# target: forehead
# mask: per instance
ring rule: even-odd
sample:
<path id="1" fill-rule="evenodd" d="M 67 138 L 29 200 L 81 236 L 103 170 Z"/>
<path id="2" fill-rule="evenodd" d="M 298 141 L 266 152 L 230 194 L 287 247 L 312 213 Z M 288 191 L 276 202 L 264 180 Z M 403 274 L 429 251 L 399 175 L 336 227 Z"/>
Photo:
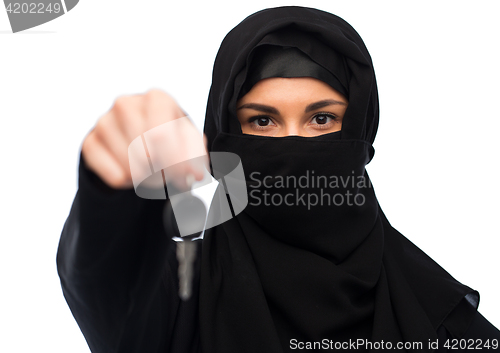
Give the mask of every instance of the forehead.
<path id="1" fill-rule="evenodd" d="M 309 77 L 298 77 L 290 78 L 274 77 L 261 80 L 254 85 L 251 90 L 238 101 L 239 104 L 252 100 L 270 100 L 277 99 L 298 100 L 321 99 L 330 97 L 347 103 L 345 96 L 326 83 L 318 79 Z"/>

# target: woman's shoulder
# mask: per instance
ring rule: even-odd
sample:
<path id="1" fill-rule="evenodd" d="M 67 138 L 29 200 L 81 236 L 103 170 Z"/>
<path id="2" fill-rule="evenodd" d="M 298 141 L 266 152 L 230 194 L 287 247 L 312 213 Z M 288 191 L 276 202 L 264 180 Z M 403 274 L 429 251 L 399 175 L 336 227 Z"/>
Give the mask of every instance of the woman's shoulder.
<path id="1" fill-rule="evenodd" d="M 477 351 L 478 349 L 489 351 L 500 351 L 500 331 L 491 323 L 465 298 L 464 298 L 458 306 L 454 309 L 437 330 L 439 347 L 438 352 L 445 352 L 449 351 L 456 352 Z M 472 320 L 466 319 L 472 316 Z"/>

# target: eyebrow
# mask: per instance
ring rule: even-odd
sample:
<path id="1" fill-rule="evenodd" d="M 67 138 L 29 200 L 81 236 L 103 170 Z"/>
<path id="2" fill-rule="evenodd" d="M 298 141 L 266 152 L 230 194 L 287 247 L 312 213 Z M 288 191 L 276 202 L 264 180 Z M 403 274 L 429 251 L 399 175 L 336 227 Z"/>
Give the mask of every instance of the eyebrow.
<path id="1" fill-rule="evenodd" d="M 255 103 L 247 103 L 237 108 L 237 110 L 244 109 L 251 109 L 259 111 L 270 114 L 279 114 L 279 112 L 276 108 L 269 106 L 261 104 Z"/>
<path id="2" fill-rule="evenodd" d="M 319 101 L 308 105 L 305 110 L 305 112 L 309 112 L 315 110 L 331 105 L 340 105 L 347 106 L 347 103 L 340 101 L 332 99 L 327 99 L 325 100 Z"/>
<path id="3" fill-rule="evenodd" d="M 251 109 L 259 111 L 270 114 L 279 114 L 279 111 L 275 108 L 271 106 L 255 103 L 247 103 L 237 108 L 237 110 L 244 109 Z M 305 110 L 306 113 L 315 110 L 331 105 L 342 105 L 347 106 L 347 103 L 339 101 L 332 99 L 325 99 L 327 100 L 322 100 L 308 105 Z"/>

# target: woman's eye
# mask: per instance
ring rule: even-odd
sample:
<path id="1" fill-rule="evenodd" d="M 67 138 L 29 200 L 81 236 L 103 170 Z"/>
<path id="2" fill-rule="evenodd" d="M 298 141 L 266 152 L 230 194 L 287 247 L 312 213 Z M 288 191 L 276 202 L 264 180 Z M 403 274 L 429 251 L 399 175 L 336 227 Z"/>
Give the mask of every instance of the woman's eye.
<path id="1" fill-rule="evenodd" d="M 322 113 L 323 114 L 318 114 L 314 116 L 312 120 L 313 124 L 322 125 L 335 121 L 336 117 L 330 114 L 326 114 Z"/>
<path id="2" fill-rule="evenodd" d="M 258 126 L 263 127 L 269 126 L 274 124 L 270 118 L 268 117 L 257 117 L 255 118 L 250 122 Z"/>

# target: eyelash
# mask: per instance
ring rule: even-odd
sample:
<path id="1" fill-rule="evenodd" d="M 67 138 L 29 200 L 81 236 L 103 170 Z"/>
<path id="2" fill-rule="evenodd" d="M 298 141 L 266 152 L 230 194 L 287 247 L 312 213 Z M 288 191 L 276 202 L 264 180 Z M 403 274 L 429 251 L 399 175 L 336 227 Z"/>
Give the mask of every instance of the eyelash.
<path id="1" fill-rule="evenodd" d="M 325 124 L 313 124 L 317 126 L 318 126 L 319 129 L 326 129 L 330 128 L 332 121 L 334 122 L 338 121 L 338 117 L 335 115 L 331 113 L 327 112 L 318 112 L 311 117 L 311 121 L 316 118 L 323 115 L 331 118 L 333 120 Z M 253 124 L 255 121 L 261 118 L 266 118 L 268 119 L 274 123 L 273 119 L 270 117 L 266 115 L 257 115 L 259 116 L 254 116 L 249 119 L 248 122 L 252 124 L 252 128 L 253 128 L 257 130 L 264 130 L 269 126 L 260 126 L 256 124 Z"/>
<path id="2" fill-rule="evenodd" d="M 313 125 L 317 125 L 319 129 L 326 129 L 330 128 L 333 123 L 338 121 L 338 117 L 335 115 L 331 113 L 325 112 L 318 112 L 320 113 L 316 113 L 311 119 L 312 120 L 319 116 L 323 115 L 328 117 L 332 119 L 331 121 L 324 124 L 315 124 Z"/>
<path id="3" fill-rule="evenodd" d="M 273 119 L 268 116 L 262 115 L 257 115 L 259 116 L 254 116 L 248 119 L 248 122 L 253 126 L 251 127 L 257 130 L 264 130 L 269 126 L 261 126 L 257 124 L 253 123 L 259 119 L 264 118 L 268 118 L 271 122 L 272 120 Z"/>

